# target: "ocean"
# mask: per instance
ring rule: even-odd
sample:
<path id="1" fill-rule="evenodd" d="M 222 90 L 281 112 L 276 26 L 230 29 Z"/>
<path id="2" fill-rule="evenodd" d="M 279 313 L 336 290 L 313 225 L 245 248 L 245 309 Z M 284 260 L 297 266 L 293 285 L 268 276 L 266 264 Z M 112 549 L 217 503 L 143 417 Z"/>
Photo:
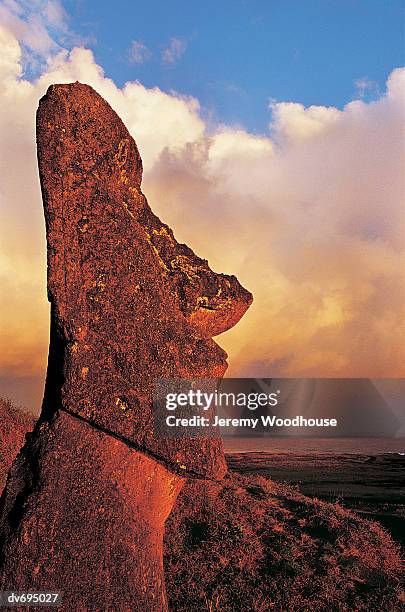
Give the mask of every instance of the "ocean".
<path id="1" fill-rule="evenodd" d="M 341 455 L 346 454 L 360 455 L 405 454 L 405 438 L 290 438 L 268 437 L 228 438 L 223 439 L 225 453 L 246 453 L 251 452 L 262 453 L 313 454 Z"/>

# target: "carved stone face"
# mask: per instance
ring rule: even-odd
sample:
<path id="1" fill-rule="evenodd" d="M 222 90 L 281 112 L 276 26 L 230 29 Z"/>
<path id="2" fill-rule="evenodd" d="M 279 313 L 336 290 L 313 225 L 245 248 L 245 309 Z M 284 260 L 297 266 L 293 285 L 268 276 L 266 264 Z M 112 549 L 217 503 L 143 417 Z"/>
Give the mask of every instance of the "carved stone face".
<path id="1" fill-rule="evenodd" d="M 51 338 L 47 383 L 43 409 L 48 413 L 61 408 L 84 419 L 164 461 L 174 469 L 181 465 L 185 473 L 216 477 L 225 470 L 221 443 L 217 440 L 160 440 L 153 437 L 152 399 L 154 382 L 159 378 L 222 378 L 227 366 L 225 353 L 211 338 L 232 327 L 249 307 L 252 297 L 234 277 L 215 273 L 185 245 L 177 243 L 171 229 L 154 215 L 141 191 L 142 164 L 135 142 L 120 119 L 103 98 L 85 84 L 52 85 L 40 103 L 37 116 L 38 157 L 47 231 L 48 251 L 48 294 L 52 307 Z"/>

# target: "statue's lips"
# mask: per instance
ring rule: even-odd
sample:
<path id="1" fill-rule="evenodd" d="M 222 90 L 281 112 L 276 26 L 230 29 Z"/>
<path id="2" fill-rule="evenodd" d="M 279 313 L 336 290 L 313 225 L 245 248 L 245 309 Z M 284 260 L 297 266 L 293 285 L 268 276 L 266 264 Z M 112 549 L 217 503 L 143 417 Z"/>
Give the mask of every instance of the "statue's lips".
<path id="1" fill-rule="evenodd" d="M 201 336 L 207 338 L 217 336 L 230 329 L 241 319 L 253 301 L 253 297 L 251 293 L 243 288 L 235 278 L 236 283 L 239 285 L 239 290 L 235 298 L 217 308 L 201 307 L 193 311 L 186 317 L 188 321 Z"/>

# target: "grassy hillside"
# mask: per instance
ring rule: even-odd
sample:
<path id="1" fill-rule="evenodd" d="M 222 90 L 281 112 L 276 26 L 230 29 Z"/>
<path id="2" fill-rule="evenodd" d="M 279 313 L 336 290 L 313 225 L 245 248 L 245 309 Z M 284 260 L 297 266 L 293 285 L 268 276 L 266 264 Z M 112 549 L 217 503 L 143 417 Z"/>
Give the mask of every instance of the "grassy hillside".
<path id="1" fill-rule="evenodd" d="M 186 484 L 168 521 L 165 540 L 165 570 L 170 609 L 176 612 L 308 612 L 373 611 L 395 612 L 401 610 L 400 559 L 398 547 L 378 523 L 363 520 L 340 506 L 305 497 L 295 488 L 258 476 L 243 476 L 230 473 L 222 483 L 190 481 Z M 30 416 L 16 409 L 6 400 L 0 400 L 0 488 L 4 485 L 8 469 L 24 441 L 25 433 L 33 427 L 34 421 Z"/>
<path id="2" fill-rule="evenodd" d="M 26 433 L 34 428 L 35 421 L 34 417 L 20 409 L 14 407 L 10 401 L 6 399 L 0 398 L 0 421 L 1 425 L 0 430 L 0 491 L 4 487 L 8 471 L 13 461 L 19 450 L 24 443 Z"/>
<path id="3" fill-rule="evenodd" d="M 303 496 L 293 487 L 258 476 L 238 476 L 231 473 L 222 484 L 203 482 L 189 482 L 184 489 L 167 523 L 165 549 L 166 578 L 171 610 L 182 611 L 262 612 L 273 610 L 277 612 L 320 611 L 400 611 L 401 592 L 400 581 L 401 564 L 398 547 L 378 523 L 363 520 L 339 506 Z"/>

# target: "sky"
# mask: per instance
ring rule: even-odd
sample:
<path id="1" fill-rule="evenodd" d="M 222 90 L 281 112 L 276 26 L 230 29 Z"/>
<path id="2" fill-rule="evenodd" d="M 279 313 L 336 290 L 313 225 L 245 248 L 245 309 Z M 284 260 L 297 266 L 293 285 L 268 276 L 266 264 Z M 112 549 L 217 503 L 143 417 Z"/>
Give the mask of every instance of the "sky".
<path id="1" fill-rule="evenodd" d="M 210 0 L 203 2 L 149 0 L 145 2 L 130 0 L 100 1 L 70 0 L 63 3 L 67 31 L 53 31 L 58 42 L 63 46 L 71 32 L 93 49 L 96 61 L 121 88 L 126 81 L 138 80 L 148 87 L 158 86 L 165 91 L 172 90 L 194 96 L 200 101 L 205 117 L 217 122 L 242 126 L 250 131 L 265 132 L 270 118 L 269 99 L 298 101 L 306 105 L 332 105 L 341 108 L 360 93 L 369 99 L 377 97 L 384 89 L 386 79 L 392 68 L 403 64 L 404 46 L 404 2 L 399 0 L 315 0 Z"/>
<path id="2" fill-rule="evenodd" d="M 154 211 L 217 272 L 234 273 L 254 295 L 254 303 L 238 326 L 216 339 L 229 354 L 229 376 L 405 377 L 404 304 L 404 138 L 405 92 L 403 2 L 346 1 L 266 2 L 148 2 L 99 2 L 40 0 L 0 0 L 0 201 L 2 221 L 0 229 L 0 321 L 0 393 L 38 411 L 45 373 L 49 333 L 49 305 L 46 300 L 46 243 L 35 153 L 35 109 L 50 83 L 78 80 L 92 85 L 116 110 L 137 142 L 145 167 L 143 189 Z"/>

